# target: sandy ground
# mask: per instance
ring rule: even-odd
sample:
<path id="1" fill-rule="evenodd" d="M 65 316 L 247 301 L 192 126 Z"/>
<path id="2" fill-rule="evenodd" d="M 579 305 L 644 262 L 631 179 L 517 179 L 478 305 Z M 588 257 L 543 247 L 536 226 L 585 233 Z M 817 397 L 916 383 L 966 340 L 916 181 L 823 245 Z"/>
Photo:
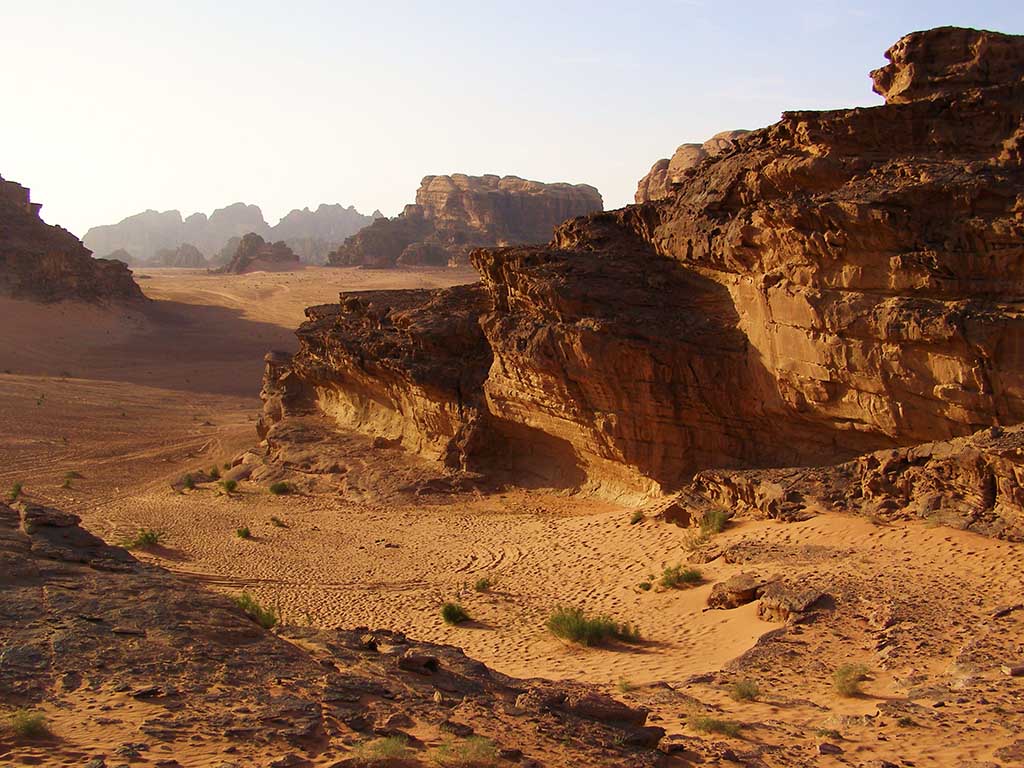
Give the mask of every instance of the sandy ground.
<path id="1" fill-rule="evenodd" d="M 371 493 L 274 496 L 254 482 L 229 499 L 212 485 L 176 494 L 169 483 L 194 469 L 221 465 L 253 444 L 263 354 L 269 349 L 294 349 L 293 332 L 308 305 L 333 301 L 341 290 L 442 286 L 473 280 L 472 273 L 441 270 L 308 269 L 294 273 L 213 276 L 190 271 L 144 270 L 139 281 L 154 303 L 143 310 L 115 311 L 68 305 L 46 307 L 7 300 L 0 304 L 0 489 L 21 481 L 30 496 L 80 514 L 87 528 L 115 543 L 143 527 L 165 531 L 164 547 L 143 556 L 228 593 L 249 590 L 293 623 L 394 628 L 424 640 L 450 643 L 503 672 L 522 677 L 574 678 L 596 682 L 654 710 L 657 723 L 683 734 L 685 715 L 696 705 L 746 724 L 743 740 L 775 755 L 767 765 L 804 764 L 770 750 L 797 743 L 807 750 L 841 732 L 844 754 L 813 757 L 822 764 L 1004 765 L 992 755 L 1012 742 L 1024 721 L 1024 698 L 1019 681 L 1000 676 L 991 661 L 963 661 L 990 612 L 1024 594 L 1022 547 L 923 524 L 881 527 L 864 520 L 829 514 L 798 524 L 739 520 L 715 541 L 757 556 L 721 557 L 701 566 L 705 583 L 685 590 L 640 589 L 638 585 L 692 556 L 682 530 L 650 520 L 631 525 L 631 510 L 601 502 L 518 490 L 491 495 L 461 494 L 446 500 L 382 502 Z M 753 567 L 762 576 L 817 580 L 864 601 L 863 613 L 842 614 L 792 641 L 794 656 L 762 661 L 777 646 L 758 642 L 778 626 L 758 620 L 754 603 L 729 611 L 703 610 L 713 583 Z M 636 623 L 645 639 L 640 645 L 601 650 L 569 647 L 544 630 L 545 617 L 560 603 Z M 902 656 L 880 648 L 873 613 L 886 605 L 913 611 L 905 642 L 918 644 Z M 853 659 L 872 671 L 862 696 L 842 699 L 831 687 L 833 669 Z M 945 718 L 909 727 L 898 718 L 879 716 L 887 703 L 912 700 Z M 912 690 L 952 690 L 965 678 L 988 687 L 984 700 L 954 705 L 956 694 L 934 694 L 923 704 Z M 757 702 L 736 702 L 725 694 L 730 680 L 754 678 L 764 692 Z M 457 598 L 475 621 L 452 628 L 440 621 L 439 605 Z M 471 585 L 482 576 L 494 581 L 490 592 L 477 593 Z M 234 534 L 243 525 L 253 533 L 247 541 Z M 1024 621 L 1011 617 L 1011 635 Z"/>

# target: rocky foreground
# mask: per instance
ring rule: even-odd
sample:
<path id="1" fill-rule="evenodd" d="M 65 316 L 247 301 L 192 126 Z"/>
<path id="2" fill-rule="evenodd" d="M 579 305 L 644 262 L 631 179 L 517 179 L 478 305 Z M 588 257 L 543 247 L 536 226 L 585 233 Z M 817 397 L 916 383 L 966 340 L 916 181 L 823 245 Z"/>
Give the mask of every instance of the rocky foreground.
<path id="1" fill-rule="evenodd" d="M 586 184 L 544 183 L 508 176 L 487 175 L 479 177 L 455 174 L 424 177 L 416 194 L 415 203 L 406 206 L 402 214 L 392 219 L 381 218 L 349 239 L 329 256 L 329 263 L 342 266 L 390 267 L 395 266 L 437 266 L 466 264 L 473 247 L 547 242 L 556 226 L 566 219 L 602 210 L 603 202 L 597 189 Z"/>
<path id="2" fill-rule="evenodd" d="M 69 300 L 96 302 L 143 299 L 142 293 L 125 264 L 113 260 L 93 259 L 89 250 L 69 232 L 59 227 L 46 224 L 39 216 L 41 205 L 31 202 L 29 189 L 0 177 L 0 296 L 46 302 Z"/>
<path id="3" fill-rule="evenodd" d="M 862 454 L 954 438 L 1024 419 L 1021 304 L 1024 270 L 1024 37 L 943 27 L 909 35 L 888 50 L 889 64 L 871 74 L 884 106 L 825 112 L 790 112 L 776 125 L 749 133 L 672 181 L 668 197 L 563 223 L 549 246 L 475 250 L 471 258 L 482 279 L 477 286 L 430 293 L 348 295 L 337 305 L 312 308 L 299 332 L 300 350 L 289 363 L 277 366 L 267 383 L 268 421 L 292 411 L 322 410 L 342 426 L 390 439 L 455 468 L 534 479 L 539 483 L 633 499 L 684 489 L 697 471 L 840 464 Z M 988 483 L 1001 494 L 1006 482 Z"/>

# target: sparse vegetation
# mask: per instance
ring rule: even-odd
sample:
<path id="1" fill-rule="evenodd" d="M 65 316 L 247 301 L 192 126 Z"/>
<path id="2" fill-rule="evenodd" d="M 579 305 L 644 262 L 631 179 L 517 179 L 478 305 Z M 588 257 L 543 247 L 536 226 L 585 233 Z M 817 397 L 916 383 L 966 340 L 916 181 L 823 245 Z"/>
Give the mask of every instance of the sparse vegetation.
<path id="1" fill-rule="evenodd" d="M 229 496 L 236 491 L 237 487 L 237 481 L 230 479 L 226 479 L 220 482 L 220 486 L 225 494 Z"/>
<path id="2" fill-rule="evenodd" d="M 209 471 L 209 476 L 214 480 L 218 480 L 221 476 L 219 468 L 214 464 Z"/>
<path id="3" fill-rule="evenodd" d="M 49 731 L 45 715 L 41 713 L 23 709 L 19 709 L 10 715 L 9 721 L 10 729 L 17 738 L 36 738 L 48 735 Z"/>
<path id="4" fill-rule="evenodd" d="M 633 690 L 635 686 L 632 683 L 628 678 L 623 677 L 618 680 L 616 686 L 617 690 L 621 693 L 624 694 L 628 693 Z"/>
<path id="5" fill-rule="evenodd" d="M 643 512 L 641 510 L 637 510 L 632 513 L 630 520 L 630 524 L 633 525 L 637 524 L 643 521 L 645 517 Z"/>
<path id="6" fill-rule="evenodd" d="M 17 500 L 21 496 L 23 492 L 23 484 L 20 482 L 15 482 L 12 486 L 8 494 L 8 501 L 13 502 Z"/>
<path id="7" fill-rule="evenodd" d="M 186 474 L 182 479 L 182 484 L 185 489 L 191 490 L 195 488 L 195 480 L 191 474 Z"/>
<path id="8" fill-rule="evenodd" d="M 400 761 L 408 757 L 411 751 L 406 738 L 402 736 L 396 735 L 358 744 L 354 750 L 354 756 L 358 762 L 368 765 L 375 765 L 379 763 L 388 763 L 392 761 Z"/>
<path id="9" fill-rule="evenodd" d="M 695 730 L 704 733 L 712 733 L 732 737 L 738 737 L 741 731 L 741 725 L 734 721 L 726 720 L 703 715 L 693 715 L 688 718 L 688 725 Z"/>
<path id="10" fill-rule="evenodd" d="M 819 728 L 815 730 L 815 735 L 821 738 L 828 738 L 836 740 L 842 740 L 842 735 L 838 730 L 825 728 Z"/>
<path id="11" fill-rule="evenodd" d="M 702 535 L 709 536 L 720 533 L 724 530 L 728 522 L 728 515 L 724 510 L 716 509 L 710 509 L 705 512 L 702 517 L 700 523 L 700 530 Z"/>
<path id="12" fill-rule="evenodd" d="M 649 581 L 645 581 L 638 584 L 638 588 L 643 591 L 649 591 L 652 587 L 652 583 Z"/>
<path id="13" fill-rule="evenodd" d="M 251 539 L 252 535 L 250 529 L 247 527 L 240 527 L 236 529 L 235 533 L 238 538 L 245 539 Z"/>
<path id="14" fill-rule="evenodd" d="M 222 466 L 223 470 L 227 471 L 231 469 L 231 465 L 230 462 L 224 462 Z"/>
<path id="15" fill-rule="evenodd" d="M 838 694 L 845 697 L 852 697 L 861 694 L 861 683 L 867 678 L 869 670 L 864 664 L 844 664 L 833 672 L 833 685 Z"/>
<path id="16" fill-rule="evenodd" d="M 685 568 L 680 565 L 676 565 L 665 568 L 660 579 L 660 585 L 665 588 L 680 588 L 684 586 L 692 586 L 700 583 L 703 577 L 699 570 L 691 568 Z"/>
<path id="17" fill-rule="evenodd" d="M 589 618 L 581 608 L 564 606 L 559 606 L 551 614 L 546 624 L 547 628 L 557 637 L 586 646 L 600 645 L 612 639 L 628 643 L 639 642 L 640 636 L 638 629 L 627 623 L 620 623 L 604 615 Z"/>
<path id="18" fill-rule="evenodd" d="M 234 599 L 235 603 L 251 618 L 264 628 L 269 629 L 276 625 L 278 621 L 277 613 L 272 609 L 263 607 L 249 592 L 244 592 Z"/>
<path id="19" fill-rule="evenodd" d="M 737 701 L 750 701 L 758 699 L 760 695 L 760 689 L 756 682 L 747 679 L 734 682 L 730 687 L 729 691 L 731 698 Z"/>
<path id="20" fill-rule="evenodd" d="M 272 525 L 278 528 L 287 528 L 288 526 L 283 520 L 273 515 L 270 519 Z"/>
<path id="21" fill-rule="evenodd" d="M 280 481 L 270 484 L 269 489 L 270 493 L 274 495 L 286 495 L 291 494 L 293 490 L 291 485 L 286 482 Z"/>
<path id="22" fill-rule="evenodd" d="M 139 530 L 134 536 L 124 541 L 122 545 L 128 549 L 147 549 L 158 546 L 162 541 L 165 535 L 163 531 L 147 528 Z"/>
<path id="23" fill-rule="evenodd" d="M 489 592 L 493 584 L 491 577 L 484 577 L 478 578 L 474 584 L 474 589 L 476 592 L 483 593 Z"/>
<path id="24" fill-rule="evenodd" d="M 443 768 L 487 768 L 498 765 L 498 751 L 496 745 L 489 739 L 479 736 L 473 736 L 459 742 L 447 741 L 436 748 L 432 756 L 434 762 Z"/>
<path id="25" fill-rule="evenodd" d="M 457 625 L 469 621 L 470 617 L 468 613 L 460 604 L 453 602 L 445 602 L 441 609 L 441 615 L 446 624 L 453 625 Z"/>
<path id="26" fill-rule="evenodd" d="M 910 716 L 901 716 L 897 721 L 897 725 L 900 727 L 917 727 L 918 723 Z"/>

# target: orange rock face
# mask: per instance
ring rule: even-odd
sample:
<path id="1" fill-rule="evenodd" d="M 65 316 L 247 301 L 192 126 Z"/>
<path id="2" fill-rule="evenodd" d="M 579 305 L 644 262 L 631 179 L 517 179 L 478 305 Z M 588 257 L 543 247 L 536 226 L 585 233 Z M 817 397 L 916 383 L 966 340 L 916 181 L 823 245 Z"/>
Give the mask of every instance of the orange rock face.
<path id="1" fill-rule="evenodd" d="M 545 242 L 551 238 L 554 228 L 564 220 L 602 210 L 603 204 L 599 191 L 590 185 L 547 184 L 509 176 L 484 175 L 479 177 L 456 174 L 449 176 L 426 176 L 416 194 L 416 201 L 395 219 L 380 219 L 345 242 L 329 259 L 332 264 L 384 267 L 397 265 L 440 265 L 465 262 L 472 247 Z"/>
<path id="2" fill-rule="evenodd" d="M 738 141 L 751 132 L 746 130 L 732 130 L 719 133 L 702 144 L 688 143 L 678 147 L 672 157 L 659 160 L 654 164 L 648 174 L 639 181 L 635 198 L 636 204 L 666 198 L 672 193 L 673 185 L 680 183 L 689 172 L 706 159 L 732 151 L 737 148 Z"/>
<path id="3" fill-rule="evenodd" d="M 48 225 L 39 218 L 40 205 L 31 202 L 28 188 L 0 178 L 0 295 L 48 302 L 66 300 L 97 302 L 142 299 L 143 295 L 126 265 L 120 261 L 92 258 L 89 250 L 69 232 L 59 227 Z"/>
<path id="4" fill-rule="evenodd" d="M 484 340 L 468 332 L 454 349 L 435 345 L 434 367 L 459 366 L 464 357 L 491 360 L 477 390 L 467 381 L 443 397 L 459 426 L 444 425 L 442 446 L 419 437 L 409 446 L 469 466 L 515 465 L 554 483 L 626 498 L 682 487 L 697 471 L 713 468 L 792 466 L 846 461 L 860 453 L 954 437 L 1024 420 L 1024 322 L 1019 301 L 1024 287 L 1024 126 L 1024 38 L 948 28 L 908 35 L 888 53 L 893 63 L 874 76 L 892 103 L 868 109 L 786 113 L 779 123 L 745 136 L 733 150 L 705 160 L 681 177 L 664 199 L 564 223 L 549 246 L 477 250 L 472 256 L 486 294 L 478 321 Z M 332 342 L 314 348 L 306 324 L 292 371 L 299 379 L 315 368 L 321 380 L 342 380 Z M 390 399 L 396 424 L 418 421 L 417 435 L 430 433 L 431 386 L 421 384 L 416 397 Z M 420 329 L 436 326 L 424 304 L 417 324 L 388 330 L 411 351 L 427 342 Z M 372 356 L 354 354 L 366 338 L 357 329 L 334 327 L 365 377 L 374 378 Z M 344 409 L 333 411 L 339 422 L 372 432 L 383 420 L 360 420 Z M 410 371 L 400 354 L 387 364 L 391 380 Z"/>

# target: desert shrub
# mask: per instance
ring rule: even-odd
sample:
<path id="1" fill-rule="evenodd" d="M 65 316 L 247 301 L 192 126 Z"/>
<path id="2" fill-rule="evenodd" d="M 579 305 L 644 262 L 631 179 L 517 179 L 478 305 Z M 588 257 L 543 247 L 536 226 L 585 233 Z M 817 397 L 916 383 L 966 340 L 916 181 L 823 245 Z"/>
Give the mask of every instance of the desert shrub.
<path id="1" fill-rule="evenodd" d="M 10 715 L 9 722 L 10 728 L 16 737 L 23 738 L 34 738 L 49 735 L 49 730 L 44 713 L 20 709 Z"/>
<path id="2" fill-rule="evenodd" d="M 273 515 L 270 519 L 271 523 L 276 527 L 281 528 L 288 528 L 287 524 L 281 519 Z"/>
<path id="3" fill-rule="evenodd" d="M 632 513 L 630 520 L 630 524 L 633 525 L 640 523 L 644 520 L 644 514 L 641 510 L 637 510 Z"/>
<path id="4" fill-rule="evenodd" d="M 186 474 L 182 479 L 182 483 L 183 487 L 190 490 L 195 488 L 195 480 L 191 474 Z"/>
<path id="5" fill-rule="evenodd" d="M 264 628 L 269 629 L 276 625 L 278 621 L 278 617 L 273 609 L 263 607 L 252 595 L 247 592 L 243 592 L 242 594 L 234 598 L 235 603 L 251 618 Z"/>
<path id="6" fill-rule="evenodd" d="M 12 486 L 8 494 L 8 500 L 12 502 L 17 500 L 21 496 L 23 492 L 23 484 L 20 482 L 15 482 Z"/>
<path id="7" fill-rule="evenodd" d="M 623 677 L 618 680 L 616 687 L 620 693 L 624 694 L 628 693 L 636 688 L 629 679 Z"/>
<path id="8" fill-rule="evenodd" d="M 495 744 L 489 739 L 479 736 L 473 736 L 459 742 L 447 741 L 435 749 L 432 756 L 434 763 L 443 768 L 487 768 L 498 765 L 498 750 Z"/>
<path id="9" fill-rule="evenodd" d="M 705 512 L 702 517 L 700 523 L 700 530 L 703 535 L 708 536 L 720 533 L 724 530 L 728 522 L 728 517 L 725 511 L 717 509 L 710 509 Z"/>
<path id="10" fill-rule="evenodd" d="M 230 479 L 226 479 L 220 482 L 220 486 L 226 495 L 231 495 L 237 488 L 237 481 Z"/>
<path id="11" fill-rule="evenodd" d="M 741 733 L 741 728 L 740 724 L 733 721 L 721 719 L 703 715 L 693 715 L 688 718 L 688 725 L 695 730 L 704 733 L 713 733 L 732 737 L 736 737 Z"/>
<path id="12" fill-rule="evenodd" d="M 247 527 L 240 527 L 236 529 L 235 533 L 238 538 L 245 539 L 250 539 L 252 535 L 250 529 Z"/>
<path id="13" fill-rule="evenodd" d="M 399 735 L 395 735 L 359 744 L 354 749 L 354 756 L 358 762 L 369 765 L 394 761 L 400 761 L 408 757 L 411 752 L 407 738 Z"/>
<path id="14" fill-rule="evenodd" d="M 482 593 L 490 591 L 492 584 L 492 579 L 489 577 L 480 577 L 474 584 L 474 591 Z"/>
<path id="15" fill-rule="evenodd" d="M 749 680 L 740 680 L 733 683 L 730 687 L 729 693 L 732 698 L 737 701 L 747 701 L 756 700 L 760 694 L 760 689 L 756 682 Z"/>
<path id="16" fill-rule="evenodd" d="M 691 568 L 685 568 L 680 565 L 676 565 L 665 568 L 660 579 L 660 586 L 667 588 L 678 588 L 684 586 L 690 586 L 698 584 L 702 581 L 702 575 L 699 570 Z"/>
<path id="17" fill-rule="evenodd" d="M 221 474 L 220 473 L 220 469 L 214 464 L 209 471 L 209 475 L 211 479 L 216 480 L 220 479 Z"/>
<path id="18" fill-rule="evenodd" d="M 124 542 L 123 546 L 128 549 L 147 549 L 158 546 L 163 540 L 165 533 L 154 529 L 146 528 L 138 531 L 135 535 Z"/>
<path id="19" fill-rule="evenodd" d="M 652 587 L 652 583 L 649 581 L 645 581 L 638 584 L 638 588 L 643 591 L 649 591 Z"/>
<path id="20" fill-rule="evenodd" d="M 290 484 L 286 482 L 281 481 L 270 484 L 269 489 L 270 493 L 274 495 L 286 495 L 292 493 L 292 488 Z"/>
<path id="21" fill-rule="evenodd" d="M 446 624 L 455 625 L 469 621 L 470 617 L 468 613 L 460 604 L 452 602 L 445 602 L 441 609 L 441 615 Z"/>
<path id="22" fill-rule="evenodd" d="M 833 685 L 838 694 L 845 697 L 857 696 L 861 691 L 861 684 L 866 678 L 868 674 L 868 668 L 862 664 L 853 663 L 842 665 L 833 672 Z"/>
<path id="23" fill-rule="evenodd" d="M 629 643 L 639 642 L 639 630 L 627 623 L 620 623 L 604 615 L 589 618 L 581 608 L 564 606 L 558 606 L 552 613 L 546 623 L 547 628 L 557 637 L 586 646 L 599 645 L 611 639 Z"/>

